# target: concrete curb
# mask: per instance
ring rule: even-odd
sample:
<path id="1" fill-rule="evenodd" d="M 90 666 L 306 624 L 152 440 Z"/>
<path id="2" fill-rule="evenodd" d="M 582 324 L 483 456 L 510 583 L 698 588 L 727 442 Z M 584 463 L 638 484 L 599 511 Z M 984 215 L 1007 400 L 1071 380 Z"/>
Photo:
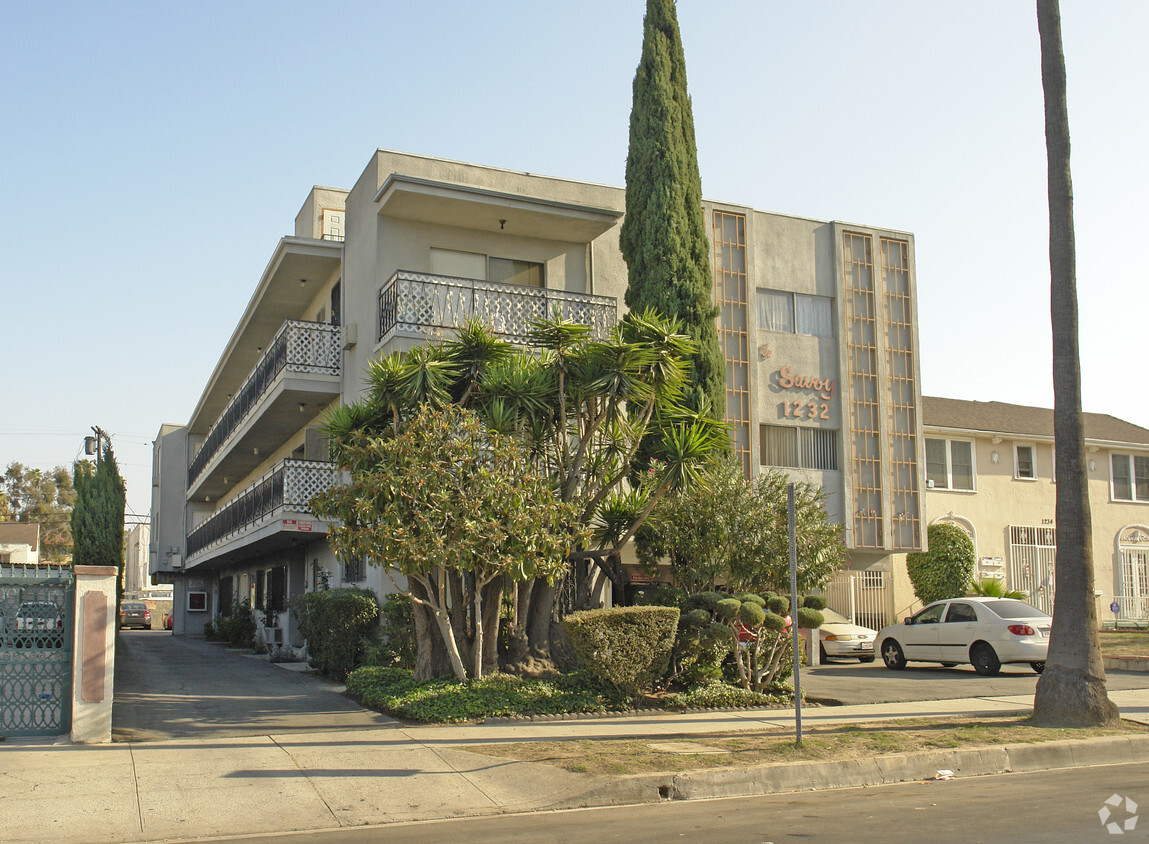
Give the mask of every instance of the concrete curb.
<path id="1" fill-rule="evenodd" d="M 1103 656 L 1104 667 L 1106 671 L 1124 671 L 1142 673 L 1149 673 L 1149 657 L 1139 656 Z"/>
<path id="2" fill-rule="evenodd" d="M 562 809 L 663 802 L 669 800 L 692 800 L 881 785 L 936 779 L 938 770 L 952 770 L 956 778 L 1135 762 L 1149 757 L 1149 734 L 1016 744 L 948 751 L 931 751 L 866 758 L 841 762 L 815 762 L 783 763 L 757 767 L 719 769 L 671 774 L 647 774 L 627 776 L 597 786 L 576 797 L 559 801 L 544 808 Z"/>

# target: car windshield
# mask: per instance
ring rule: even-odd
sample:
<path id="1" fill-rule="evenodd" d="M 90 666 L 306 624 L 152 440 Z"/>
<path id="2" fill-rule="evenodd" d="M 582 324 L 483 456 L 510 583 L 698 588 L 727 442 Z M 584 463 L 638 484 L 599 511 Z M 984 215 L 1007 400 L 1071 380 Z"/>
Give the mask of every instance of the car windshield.
<path id="1" fill-rule="evenodd" d="M 125 603 L 121 606 L 126 610 L 138 611 L 146 609 L 146 605 L 139 603 Z"/>
<path id="2" fill-rule="evenodd" d="M 982 606 L 990 610 L 999 617 L 1005 619 L 1034 618 L 1051 618 L 1050 615 L 1024 602 L 1011 599 L 1000 599 L 982 602 Z"/>

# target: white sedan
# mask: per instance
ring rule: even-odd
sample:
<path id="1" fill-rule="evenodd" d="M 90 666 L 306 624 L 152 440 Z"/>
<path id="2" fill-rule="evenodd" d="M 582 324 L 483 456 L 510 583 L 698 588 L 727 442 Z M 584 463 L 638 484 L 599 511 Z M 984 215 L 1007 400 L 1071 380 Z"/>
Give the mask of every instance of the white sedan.
<path id="1" fill-rule="evenodd" d="M 819 629 L 821 648 L 820 656 L 822 663 L 832 658 L 856 658 L 863 662 L 873 662 L 875 658 L 874 645 L 876 630 L 852 623 L 848 618 L 828 608 L 821 611 L 825 621 Z"/>
<path id="2" fill-rule="evenodd" d="M 910 661 L 939 662 L 945 666 L 969 662 L 980 675 L 997 674 L 1002 664 L 1027 662 L 1038 674 L 1044 670 L 1051 625 L 1050 615 L 1019 600 L 1000 598 L 964 597 L 934 602 L 900 624 L 890 625 L 880 631 L 876 640 L 879 653 L 888 668 L 899 671 Z"/>

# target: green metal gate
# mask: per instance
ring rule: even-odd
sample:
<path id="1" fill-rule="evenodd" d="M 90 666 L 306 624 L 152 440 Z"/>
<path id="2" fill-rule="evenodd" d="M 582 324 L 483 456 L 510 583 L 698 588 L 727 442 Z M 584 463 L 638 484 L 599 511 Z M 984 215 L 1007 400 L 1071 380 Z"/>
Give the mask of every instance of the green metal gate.
<path id="1" fill-rule="evenodd" d="M 69 569 L 41 566 L 15 567 L 0 572 L 0 737 L 54 736 L 69 732 L 71 727 L 72 655 L 75 592 L 73 575 Z"/>

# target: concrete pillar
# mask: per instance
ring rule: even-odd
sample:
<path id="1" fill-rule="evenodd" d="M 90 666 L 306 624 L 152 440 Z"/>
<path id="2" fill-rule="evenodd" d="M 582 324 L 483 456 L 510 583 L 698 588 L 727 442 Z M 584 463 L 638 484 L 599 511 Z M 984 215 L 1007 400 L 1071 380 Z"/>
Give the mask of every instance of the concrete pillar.
<path id="1" fill-rule="evenodd" d="M 116 566 L 75 566 L 74 570 L 76 587 L 73 650 L 72 716 L 71 741 L 81 743 L 106 743 L 111 741 L 111 732 L 116 621 L 116 588 L 118 572 Z"/>

